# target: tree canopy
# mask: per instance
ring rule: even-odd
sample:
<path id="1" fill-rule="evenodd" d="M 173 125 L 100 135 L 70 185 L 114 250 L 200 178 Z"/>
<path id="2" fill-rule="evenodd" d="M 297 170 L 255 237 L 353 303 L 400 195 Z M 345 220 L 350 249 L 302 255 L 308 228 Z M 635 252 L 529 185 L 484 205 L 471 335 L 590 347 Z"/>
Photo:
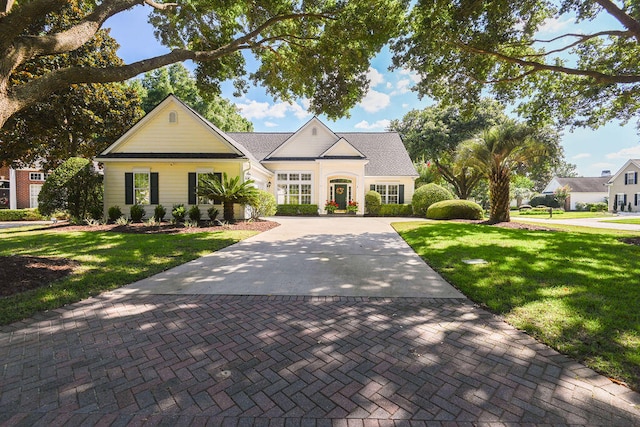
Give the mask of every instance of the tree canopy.
<path id="1" fill-rule="evenodd" d="M 585 1 L 567 0 L 500 0 L 486 1 L 464 0 L 418 0 L 411 13 L 410 30 L 394 44 L 394 65 L 417 71 L 423 79 L 416 86 L 420 94 L 430 96 L 452 105 L 470 105 L 476 103 L 487 86 L 501 100 L 520 101 L 519 110 L 534 122 L 555 122 L 562 125 L 597 127 L 614 118 L 624 122 L 636 116 L 640 108 L 640 1 L 589 0 Z M 602 30 L 586 33 L 571 29 L 555 37 L 546 37 L 540 30 L 552 20 L 572 20 L 576 28 L 585 23 L 596 22 L 595 27 L 606 25 Z"/>
<path id="2" fill-rule="evenodd" d="M 0 12 L 0 127 L 4 126 L 9 117 L 57 91 L 74 84 L 122 81 L 163 66 L 187 60 L 194 60 L 197 65 L 195 75 L 202 90 L 219 92 L 221 81 L 233 80 L 239 92 L 245 90 L 249 81 L 265 86 L 272 95 L 284 99 L 309 98 L 311 110 L 334 118 L 344 114 L 362 98 L 368 87 L 366 75 L 370 60 L 391 38 L 399 35 L 405 16 L 408 0 L 352 0 L 341 2 L 330 0 L 253 0 L 240 2 L 197 0 L 180 3 L 165 3 L 152 0 L 114 0 L 99 2 L 80 0 L 31 0 L 16 2 L 9 1 Z M 17 81 L 12 77 L 38 58 L 45 57 L 56 58 L 60 55 L 81 49 L 94 38 L 107 19 L 141 4 L 152 11 L 150 20 L 160 41 L 172 50 L 168 53 L 123 65 L 99 64 L 56 69 L 24 81 Z M 79 3 L 86 7 L 87 11 L 61 28 L 45 26 L 43 31 L 34 31 L 45 20 Z M 244 52 L 255 57 L 259 66 L 254 73 L 246 74 Z"/>
<path id="3" fill-rule="evenodd" d="M 167 96 L 172 93 L 215 125 L 226 132 L 249 132 L 253 131 L 252 123 L 240 115 L 238 108 L 229 101 L 216 94 L 202 94 L 197 86 L 196 80 L 183 64 L 179 63 L 145 73 L 141 81 L 140 89 L 143 109 L 148 113 Z"/>

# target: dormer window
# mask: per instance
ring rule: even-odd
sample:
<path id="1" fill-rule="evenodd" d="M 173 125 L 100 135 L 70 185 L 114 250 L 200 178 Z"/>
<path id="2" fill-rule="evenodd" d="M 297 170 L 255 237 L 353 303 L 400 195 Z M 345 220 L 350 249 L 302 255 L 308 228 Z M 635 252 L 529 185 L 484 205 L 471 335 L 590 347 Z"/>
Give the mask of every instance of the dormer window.
<path id="1" fill-rule="evenodd" d="M 176 111 L 172 111 L 170 112 L 169 113 L 169 123 L 174 124 L 178 122 L 178 116 Z"/>
<path id="2" fill-rule="evenodd" d="M 318 128 L 314 127 L 312 129 L 312 135 L 315 136 L 317 135 L 317 129 Z"/>

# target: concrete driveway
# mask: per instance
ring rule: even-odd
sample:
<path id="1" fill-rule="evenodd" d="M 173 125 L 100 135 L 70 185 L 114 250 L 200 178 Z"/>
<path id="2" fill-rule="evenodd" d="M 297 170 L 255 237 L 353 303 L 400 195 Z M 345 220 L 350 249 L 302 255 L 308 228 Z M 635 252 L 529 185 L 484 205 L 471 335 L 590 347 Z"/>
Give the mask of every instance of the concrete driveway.
<path id="1" fill-rule="evenodd" d="M 334 217 L 305 218 L 277 217 L 280 226 L 219 251 L 120 289 L 118 293 L 173 294 L 275 295 L 399 297 L 446 298 L 465 298 L 462 294 L 445 281 L 422 260 L 390 226 L 393 219 L 385 218 Z"/>

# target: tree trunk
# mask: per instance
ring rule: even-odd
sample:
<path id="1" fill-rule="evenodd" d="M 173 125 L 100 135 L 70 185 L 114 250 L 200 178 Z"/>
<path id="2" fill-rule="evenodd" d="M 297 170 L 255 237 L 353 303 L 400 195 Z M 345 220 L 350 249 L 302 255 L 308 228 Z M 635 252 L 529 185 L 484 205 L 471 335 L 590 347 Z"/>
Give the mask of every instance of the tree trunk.
<path id="1" fill-rule="evenodd" d="M 490 204 L 490 216 L 489 223 L 510 222 L 510 217 L 509 211 L 510 205 L 510 194 L 509 190 L 510 180 L 510 171 L 507 169 L 501 168 L 492 172 L 489 178 Z"/>
<path id="2" fill-rule="evenodd" d="M 233 221 L 234 217 L 234 203 L 225 201 L 224 203 L 223 201 L 223 217 L 225 221 Z"/>

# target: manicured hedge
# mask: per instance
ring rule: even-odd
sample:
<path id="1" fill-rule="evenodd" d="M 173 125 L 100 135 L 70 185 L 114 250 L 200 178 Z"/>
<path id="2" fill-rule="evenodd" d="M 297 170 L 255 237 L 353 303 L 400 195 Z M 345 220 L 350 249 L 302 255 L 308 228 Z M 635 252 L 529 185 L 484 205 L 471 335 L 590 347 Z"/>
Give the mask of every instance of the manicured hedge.
<path id="1" fill-rule="evenodd" d="M 15 210 L 5 209 L 0 209 L 0 221 L 29 221 L 44 220 L 45 218 L 39 213 L 37 209 L 19 209 Z"/>
<path id="2" fill-rule="evenodd" d="M 534 207 L 542 205 L 547 206 L 545 207 L 560 208 L 561 206 L 557 199 L 552 195 L 537 195 L 530 199 L 529 204 Z"/>
<path id="3" fill-rule="evenodd" d="M 365 195 L 365 213 L 372 216 L 378 216 L 380 213 L 380 207 L 382 206 L 381 195 L 377 192 L 373 190 L 369 190 Z"/>
<path id="4" fill-rule="evenodd" d="M 388 217 L 398 216 L 401 217 L 409 217 L 413 216 L 412 204 L 384 204 L 386 205 L 381 205 L 379 211 L 378 216 Z"/>
<path id="5" fill-rule="evenodd" d="M 549 215 L 549 208 L 547 207 L 534 207 L 534 208 L 523 210 L 520 211 L 520 215 L 523 216 L 528 215 L 532 216 L 539 215 Z M 565 211 L 561 209 L 553 208 L 552 207 L 552 211 L 554 215 L 557 214 L 564 214 Z"/>
<path id="6" fill-rule="evenodd" d="M 413 212 L 414 215 L 420 217 L 424 217 L 430 205 L 437 202 L 454 199 L 453 194 L 445 188 L 433 183 L 429 183 L 429 184 L 422 186 L 415 190 L 412 200 Z"/>
<path id="7" fill-rule="evenodd" d="M 318 216 L 318 205 L 314 204 L 281 204 L 277 206 L 276 216 Z"/>
<path id="8" fill-rule="evenodd" d="M 474 202 L 466 200 L 447 200 L 445 201 L 437 202 L 429 206 L 426 213 L 426 218 L 431 219 L 470 219 L 474 220 L 483 219 L 483 210 L 481 206 Z"/>

